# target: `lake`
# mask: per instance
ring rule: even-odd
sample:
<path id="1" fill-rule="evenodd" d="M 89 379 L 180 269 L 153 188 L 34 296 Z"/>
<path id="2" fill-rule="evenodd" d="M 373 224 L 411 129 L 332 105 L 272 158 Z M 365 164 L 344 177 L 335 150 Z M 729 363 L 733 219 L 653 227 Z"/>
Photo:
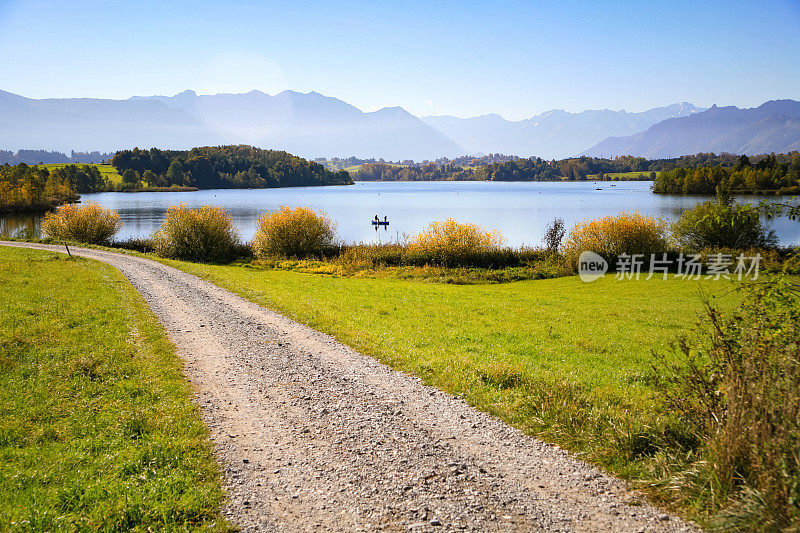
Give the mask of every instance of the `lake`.
<path id="1" fill-rule="evenodd" d="M 674 220 L 688 207 L 709 198 L 656 195 L 650 192 L 650 182 L 358 182 L 353 186 L 239 190 L 223 189 L 176 193 L 103 193 L 82 195 L 82 203 L 95 202 L 118 212 L 124 224 L 118 239 L 149 236 L 162 223 L 167 206 L 183 203 L 191 207 L 213 204 L 228 209 L 242 237 L 248 241 L 254 234 L 256 220 L 260 214 L 285 206 L 304 206 L 324 210 L 336 221 L 338 234 L 346 242 L 381 242 L 394 241 L 419 233 L 432 221 L 450 217 L 500 231 L 512 246 L 541 244 L 544 228 L 555 217 L 563 217 L 568 227 L 578 221 L 629 211 Z M 779 219 L 769 223 L 777 232 L 783 245 L 800 244 L 800 223 Z M 37 226 L 38 216 L 0 216 L 0 233 L 11 235 L 20 228 Z M 376 229 L 369 222 L 376 215 L 389 218 L 390 226 Z M 747 197 L 746 201 L 756 202 L 757 198 Z"/>

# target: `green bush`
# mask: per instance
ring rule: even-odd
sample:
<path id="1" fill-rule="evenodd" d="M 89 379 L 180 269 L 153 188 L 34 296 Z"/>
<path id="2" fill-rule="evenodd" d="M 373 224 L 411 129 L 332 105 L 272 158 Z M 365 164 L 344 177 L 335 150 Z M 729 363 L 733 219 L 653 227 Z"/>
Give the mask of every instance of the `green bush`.
<path id="1" fill-rule="evenodd" d="M 761 222 L 758 209 L 754 206 L 747 204 L 739 204 L 721 196 L 717 201 L 703 202 L 684 212 L 672 228 L 673 237 L 680 248 L 690 251 L 695 251 L 707 248 L 718 248 L 723 247 L 736 249 L 759 248 L 770 248 L 776 246 L 778 240 L 774 230 L 767 230 Z"/>
<path id="2" fill-rule="evenodd" d="M 289 208 L 284 206 L 277 211 L 265 214 L 258 219 L 256 232 L 252 243 L 253 253 L 259 260 L 273 257 L 296 258 L 321 257 L 334 246 L 335 230 L 335 224 L 324 212 L 316 213 L 311 209 L 306 207 Z"/>
<path id="3" fill-rule="evenodd" d="M 72 204 L 59 207 L 56 211 L 46 214 L 41 227 L 43 234 L 52 238 L 100 245 L 108 243 L 111 239 L 122 227 L 119 215 L 115 212 L 96 204 L 91 203 L 84 206 Z"/>
<path id="4" fill-rule="evenodd" d="M 656 366 L 661 390 L 668 404 L 683 416 L 697 434 L 701 443 L 696 471 L 692 475 L 698 497 L 710 511 L 717 511 L 726 502 L 735 502 L 722 508 L 723 528 L 760 531 L 797 530 L 800 526 L 800 306 L 799 287 L 783 275 L 749 285 L 742 304 L 731 313 L 723 313 L 708 302 L 706 314 L 692 336 L 681 339 L 674 353 L 662 357 Z"/>
<path id="5" fill-rule="evenodd" d="M 239 244 L 239 238 L 228 212 L 220 206 L 204 206 L 197 208 L 189 208 L 184 205 L 169 207 L 166 214 L 166 220 L 153 237 L 153 245 L 157 254 L 162 257 L 194 261 L 226 262 L 233 259 Z"/>

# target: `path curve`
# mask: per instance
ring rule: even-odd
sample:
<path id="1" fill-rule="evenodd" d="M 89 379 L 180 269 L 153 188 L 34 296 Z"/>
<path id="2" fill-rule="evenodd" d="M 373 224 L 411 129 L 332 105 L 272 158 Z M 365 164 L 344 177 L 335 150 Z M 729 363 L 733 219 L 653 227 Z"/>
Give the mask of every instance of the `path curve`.
<path id="1" fill-rule="evenodd" d="M 118 268 L 141 294 L 166 329 L 182 360 L 224 471 L 229 500 L 223 512 L 244 531 L 463 531 L 689 531 L 695 527 L 643 503 L 624 483 L 550 445 L 530 437 L 407 374 L 397 372 L 331 338 L 189 274 L 148 259 L 112 252 L 74 247 L 71 253 L 104 262 Z M 0 245 L 25 247 L 64 252 L 63 246 L 0 241 Z"/>

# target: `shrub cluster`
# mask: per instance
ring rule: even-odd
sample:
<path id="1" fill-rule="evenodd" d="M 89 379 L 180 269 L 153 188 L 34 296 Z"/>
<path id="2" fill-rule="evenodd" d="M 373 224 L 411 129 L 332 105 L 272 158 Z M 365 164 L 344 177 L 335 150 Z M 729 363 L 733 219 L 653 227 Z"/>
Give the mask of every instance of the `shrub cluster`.
<path id="1" fill-rule="evenodd" d="M 122 227 L 119 215 L 112 210 L 104 208 L 99 205 L 91 203 L 84 206 L 72 204 L 59 207 L 56 211 L 46 214 L 42 223 L 41 229 L 44 234 L 53 238 L 92 244 L 107 244 L 111 239 Z"/>
<path id="2" fill-rule="evenodd" d="M 701 470 L 697 476 L 698 491 L 707 495 L 709 490 L 718 497 L 712 506 L 731 498 L 737 503 L 722 514 L 734 530 L 796 530 L 800 524 L 800 302 L 798 288 L 785 275 L 749 286 L 742 305 L 727 315 L 708 303 L 705 317 L 692 336 L 681 340 L 673 354 L 662 357 L 655 370 L 661 375 L 660 388 L 668 404 L 681 413 L 695 430 L 701 443 Z"/>
<path id="3" fill-rule="evenodd" d="M 476 262 L 483 263 L 508 251 L 501 248 L 505 238 L 497 231 L 487 231 L 474 224 L 460 223 L 450 218 L 443 221 L 432 222 L 426 230 L 416 236 L 408 245 L 408 252 L 412 257 L 416 255 L 430 263 L 442 266 L 473 266 Z"/>
<path id="4" fill-rule="evenodd" d="M 311 209 L 306 207 L 293 208 L 283 207 L 276 211 L 262 215 L 257 221 L 257 230 L 252 243 L 254 255 L 260 259 L 275 257 L 297 258 L 320 257 L 334 247 L 335 229 L 335 224 L 324 212 L 316 213 Z"/>
<path id="5" fill-rule="evenodd" d="M 747 204 L 742 205 L 721 197 L 715 202 L 703 202 L 684 212 L 672 228 L 674 238 L 680 248 L 690 251 L 695 251 L 706 248 L 725 247 L 737 249 L 758 248 L 771 248 L 778 244 L 777 236 L 773 230 L 767 230 L 761 222 L 758 209 L 754 206 Z"/>
<path id="6" fill-rule="evenodd" d="M 169 207 L 166 214 L 166 220 L 153 237 L 153 243 L 156 253 L 163 257 L 193 261 L 205 261 L 224 262 L 233 259 L 239 242 L 239 237 L 233 225 L 231 217 L 226 210 L 218 206 L 204 206 L 197 208 L 189 208 L 184 205 Z"/>
<path id="7" fill-rule="evenodd" d="M 569 263 L 575 266 L 581 251 L 593 251 L 612 263 L 620 254 L 645 254 L 645 256 L 666 251 L 668 246 L 668 224 L 663 220 L 645 216 L 635 212 L 631 213 L 624 212 L 616 216 L 609 216 L 577 223 L 569 232 L 564 248 L 564 253 Z"/>

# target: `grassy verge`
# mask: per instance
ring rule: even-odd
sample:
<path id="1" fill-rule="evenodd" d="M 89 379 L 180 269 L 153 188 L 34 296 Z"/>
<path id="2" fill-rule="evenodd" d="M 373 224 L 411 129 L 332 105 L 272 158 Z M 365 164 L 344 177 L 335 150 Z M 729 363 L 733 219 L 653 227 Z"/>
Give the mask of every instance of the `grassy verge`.
<path id="1" fill-rule="evenodd" d="M 610 276 L 587 285 L 575 277 L 483 285 L 450 285 L 386 278 L 338 277 L 289 271 L 164 261 L 334 336 L 343 342 L 398 369 L 420 375 L 426 382 L 463 397 L 470 403 L 531 434 L 559 444 L 621 476 L 637 482 L 665 504 L 692 516 L 691 502 L 682 501 L 670 481 L 675 472 L 691 462 L 691 437 L 676 419 L 663 409 L 654 389 L 652 349 L 663 353 L 677 334 L 692 324 L 702 309 L 698 289 L 714 294 L 723 308 L 736 303 L 730 282 L 693 282 L 675 278 L 617 282 Z"/>
<path id="2" fill-rule="evenodd" d="M 117 270 L 100 263 L 49 252 L 0 247 L 0 420 L 0 529 L 53 530 L 57 529 L 156 530 L 227 529 L 219 510 L 223 497 L 218 469 L 212 458 L 207 433 L 190 398 L 190 392 L 171 344 L 137 293 Z"/>

